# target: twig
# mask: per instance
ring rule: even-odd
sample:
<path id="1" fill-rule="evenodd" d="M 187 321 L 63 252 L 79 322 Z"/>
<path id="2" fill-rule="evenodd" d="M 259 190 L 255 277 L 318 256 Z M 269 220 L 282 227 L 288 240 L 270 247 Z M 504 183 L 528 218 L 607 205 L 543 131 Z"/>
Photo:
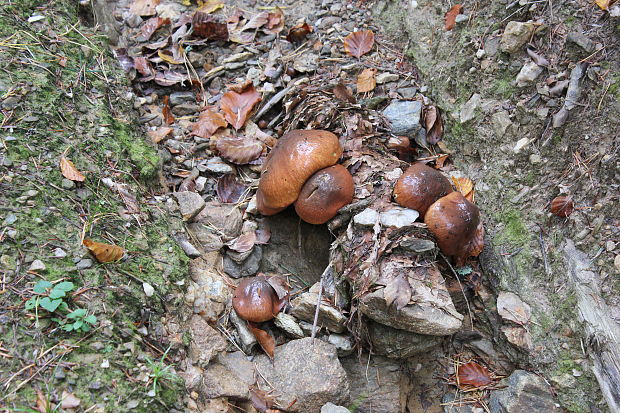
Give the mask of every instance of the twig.
<path id="1" fill-rule="evenodd" d="M 474 326 L 473 315 L 470 306 L 469 301 L 465 293 L 464 289 L 460 280 L 458 274 L 443 253 L 440 253 L 441 256 L 452 271 L 459 284 L 461 291 L 467 306 L 467 308 L 471 323 L 471 328 L 473 331 Z"/>
<path id="2" fill-rule="evenodd" d="M 260 120 L 262 116 L 263 116 L 273 107 L 282 100 L 287 93 L 294 87 L 290 86 L 275 94 L 260 110 L 254 117 L 255 122 L 256 121 Z"/>
<path id="3" fill-rule="evenodd" d="M 328 265 L 321 275 L 319 285 L 319 289 L 316 308 L 315 311 L 312 329 L 311 334 L 311 338 L 315 338 L 318 320 L 320 305 L 321 305 L 323 286 L 324 277 L 326 276 L 327 272 L 331 270 L 331 265 Z"/>

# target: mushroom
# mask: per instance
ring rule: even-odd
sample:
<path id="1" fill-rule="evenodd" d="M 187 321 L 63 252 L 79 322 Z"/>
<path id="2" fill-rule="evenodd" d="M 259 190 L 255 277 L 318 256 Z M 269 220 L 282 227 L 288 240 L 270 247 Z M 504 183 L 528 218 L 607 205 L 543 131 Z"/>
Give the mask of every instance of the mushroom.
<path id="1" fill-rule="evenodd" d="M 275 290 L 267 280 L 263 277 L 258 276 L 245 279 L 239 284 L 235 290 L 232 301 L 233 307 L 240 318 L 250 322 L 263 322 L 272 319 L 283 307 L 284 301 L 279 299 Z"/>
<path id="2" fill-rule="evenodd" d="M 424 217 L 424 221 L 435 236 L 441 251 L 446 255 L 454 257 L 457 266 L 462 266 L 467 258 L 472 255 L 477 257 L 483 248 L 483 242 L 484 232 L 478 207 L 469 201 L 459 192 L 455 191 L 439 199 L 429 207 Z"/>
<path id="3" fill-rule="evenodd" d="M 409 167 L 401 176 L 396 183 L 394 189 L 394 197 L 398 204 L 404 207 L 413 209 L 419 212 L 420 216 L 424 216 L 429 207 L 436 201 L 454 191 L 448 179 L 440 172 L 422 163 L 416 163 Z"/>
<path id="4" fill-rule="evenodd" d="M 337 136 L 330 132 L 321 130 L 292 130 L 280 138 L 268 157 L 259 184 L 257 194 L 257 206 L 260 213 L 264 215 L 272 215 L 284 209 L 297 199 L 304 183 L 318 170 L 334 165 L 342 154 L 342 148 L 339 143 Z"/>
<path id="5" fill-rule="evenodd" d="M 354 193 L 354 185 L 352 176 L 344 166 L 337 164 L 320 170 L 310 177 L 303 186 L 298 198 L 295 202 L 295 210 L 301 219 L 311 224 L 322 224 L 334 217 L 339 209 L 352 202 Z"/>

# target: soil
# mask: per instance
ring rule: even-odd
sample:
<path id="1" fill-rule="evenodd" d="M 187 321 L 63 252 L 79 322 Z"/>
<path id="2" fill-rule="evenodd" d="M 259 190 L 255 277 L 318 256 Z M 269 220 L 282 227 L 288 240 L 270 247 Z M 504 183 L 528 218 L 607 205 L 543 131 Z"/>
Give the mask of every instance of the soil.
<path id="1" fill-rule="evenodd" d="M 339 2 L 330 0 L 281 4 L 287 24 L 281 36 L 301 17 L 312 24 L 334 15 L 333 23 L 317 25 L 306 50 L 321 41 L 319 64 L 308 73 L 290 70 L 293 80 L 315 75 L 314 81 L 341 82 L 355 91 L 355 77 L 365 66 L 400 76 L 366 95 L 356 94 L 369 109 L 376 97 L 402 98 L 402 88 L 415 88 L 440 109 L 445 131 L 438 152 L 450 154 L 444 172 L 473 179 L 487 235 L 484 254 L 467 262 L 472 275 L 457 278 L 441 263 L 450 296 L 461 314 L 474 313 L 474 326 L 468 324 L 433 351 L 401 362 L 409 378 L 403 412 L 440 412 L 443 394 L 456 391 L 445 379 L 454 373 L 451 360 L 473 357 L 504 376 L 519 368 L 539 373 L 551 385 L 561 409 L 572 412 L 609 411 L 593 370 L 596 350 L 579 316 L 577 291 L 569 276 L 564 249 L 567 238 L 589 257 L 603 299 L 609 305 L 610 319 L 620 323 L 620 158 L 620 48 L 620 20 L 587 1 L 464 3 L 463 20 L 450 31 L 444 29 L 444 15 L 451 5 L 419 1 Z M 0 387 L 0 409 L 48 412 L 72 395 L 81 401 L 75 411 L 180 411 L 195 406 L 198 398 L 175 373 L 186 361 L 192 337 L 183 327 L 187 320 L 188 252 L 179 247 L 179 233 L 193 240 L 170 193 L 189 182 L 193 167 L 218 154 L 208 147 L 209 140 L 189 136 L 198 111 L 177 112 L 170 137 L 154 145 L 145 133 L 162 127 L 163 96 L 192 89 L 180 84 L 165 86 L 141 80 L 135 69 L 123 70 L 124 56 L 140 54 L 144 43 L 135 39 L 143 18 L 128 19 L 129 1 L 80 3 L 30 0 L 0 4 L 0 121 Z M 272 230 L 270 243 L 262 247 L 261 272 L 296 275 L 288 279 L 300 293 L 318 281 L 329 260 L 330 244 L 338 233 L 338 225 L 313 226 L 300 222 L 291 211 L 255 222 Z M 221 42 L 192 45 L 193 59 L 210 97 L 220 97 L 226 85 L 245 78 L 249 71 L 273 63 L 268 56 L 275 41 L 263 32 L 250 47 Z M 512 54 L 497 50 L 508 22 L 532 20 L 542 28 L 527 41 L 533 50 L 548 61 L 538 79 L 521 88 L 514 82 L 523 65 L 531 60 L 524 46 Z M 505 324 L 496 312 L 496 296 L 501 292 L 513 292 L 531 307 L 532 319 L 525 327 L 531 336 L 531 346 L 511 344 L 501 329 Z M 51 312 L 25 309 L 25 302 L 38 294 L 33 289 L 39 280 L 74 283 L 75 288 L 63 299 L 68 308 Z M 585 64 L 578 102 L 563 126 L 553 127 L 553 117 L 565 103 L 564 95 L 550 96 L 550 88 L 569 77 L 578 64 Z M 358 60 L 345 55 L 341 38 L 358 28 L 374 31 L 377 45 L 371 54 Z M 122 246 L 127 254 L 121 263 L 100 264 L 82 244 L 84 238 Z M 90 331 L 65 331 L 71 311 L 82 308 L 97 318 Z M 551 215 L 550 202 L 558 195 L 571 195 L 577 208 L 568 218 Z M 222 64 L 222 59 L 248 50 L 256 56 L 236 67 L 207 76 L 207 71 Z M 82 183 L 64 179 L 58 165 L 64 155 L 87 177 Z M 203 198 L 217 200 L 216 186 L 221 172 L 203 171 Z M 285 123 L 262 129 L 275 136 L 304 116 L 293 111 L 284 116 Z M 257 167 L 228 165 L 254 187 L 259 176 Z M 280 41 L 286 67 L 294 66 L 297 49 Z M 179 14 L 193 11 L 197 5 L 163 1 Z M 264 9 L 254 1 L 234 3 L 252 15 Z M 275 120 L 286 105 L 277 104 L 263 120 Z M 322 120 L 322 126 L 337 128 L 341 123 Z M 196 144 L 208 149 L 196 157 Z M 417 148 L 419 157 L 435 154 Z M 264 103 L 275 93 L 265 92 Z"/>

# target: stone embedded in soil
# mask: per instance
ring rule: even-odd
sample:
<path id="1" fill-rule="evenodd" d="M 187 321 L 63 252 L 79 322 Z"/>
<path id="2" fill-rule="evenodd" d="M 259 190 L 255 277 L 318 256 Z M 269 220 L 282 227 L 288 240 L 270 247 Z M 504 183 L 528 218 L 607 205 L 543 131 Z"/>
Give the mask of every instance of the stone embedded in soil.
<path id="1" fill-rule="evenodd" d="M 420 121 L 422 109 L 422 103 L 418 101 L 394 101 L 384 109 L 383 113 L 391 123 L 391 132 L 397 135 L 402 135 L 413 136 L 421 129 Z"/>
<path id="2" fill-rule="evenodd" d="M 595 52 L 597 48 L 595 42 L 593 41 L 580 31 L 572 31 L 568 33 L 567 40 L 575 44 L 580 47 L 585 51 L 590 54 Z"/>
<path id="3" fill-rule="evenodd" d="M 381 212 L 379 217 L 382 227 L 390 227 L 398 229 L 406 229 L 412 227 L 419 216 L 419 212 L 412 209 L 406 208 L 396 207 L 392 207 L 387 211 Z"/>
<path id="4" fill-rule="evenodd" d="M 485 413 L 483 407 L 477 407 L 473 404 L 459 401 L 456 396 L 454 391 L 450 391 L 444 395 L 442 401 L 444 413 Z"/>
<path id="5" fill-rule="evenodd" d="M 531 335 L 524 327 L 518 326 L 502 326 L 501 330 L 504 334 L 509 342 L 518 347 L 527 351 L 533 350 L 533 343 Z"/>
<path id="6" fill-rule="evenodd" d="M 253 348 L 257 343 L 256 338 L 249 328 L 247 323 L 244 319 L 243 321 L 237 314 L 234 310 L 230 312 L 230 320 L 235 327 L 236 331 L 236 337 L 241 348 L 246 354 L 250 354 Z"/>
<path id="7" fill-rule="evenodd" d="M 367 325 L 370 340 L 372 344 L 373 353 L 391 358 L 407 358 L 425 352 L 441 343 L 442 337 L 419 334 L 393 328 L 370 320 Z"/>
<path id="8" fill-rule="evenodd" d="M 199 112 L 200 110 L 200 106 L 196 104 L 187 103 L 183 103 L 176 106 L 173 106 L 171 110 L 174 115 L 177 116 L 182 116 L 191 115 Z"/>
<path id="9" fill-rule="evenodd" d="M 325 405 L 321 407 L 320 413 L 350 413 L 350 410 L 345 407 L 341 406 L 334 405 L 334 404 L 330 402 L 325 404 Z"/>
<path id="10" fill-rule="evenodd" d="M 285 332 L 288 336 L 296 338 L 304 338 L 304 333 L 300 326 L 297 324 L 296 319 L 292 316 L 283 312 L 279 312 L 274 319 L 274 324 L 281 330 Z"/>
<path id="11" fill-rule="evenodd" d="M 497 137 L 502 137 L 505 135 L 512 123 L 508 112 L 504 110 L 501 110 L 494 113 L 491 118 L 491 123 L 494 131 Z"/>
<path id="12" fill-rule="evenodd" d="M 177 192 L 173 194 L 176 198 L 179 205 L 179 209 L 181 214 L 184 221 L 188 221 L 197 216 L 203 209 L 205 205 L 205 201 L 198 193 L 187 191 Z"/>
<path id="13" fill-rule="evenodd" d="M 217 353 L 226 349 L 227 342 L 218 331 L 214 329 L 199 315 L 193 315 L 189 323 L 189 329 L 191 336 L 191 342 L 189 348 L 189 356 L 193 362 L 203 366 L 207 365 L 209 362 Z"/>
<path id="14" fill-rule="evenodd" d="M 538 412 L 553 413 L 562 411 L 556 405 L 552 395 L 551 390 L 544 379 L 535 374 L 520 370 L 515 370 L 508 378 L 501 381 L 499 386 L 503 385 L 507 386 L 505 389 L 492 391 L 490 397 L 488 404 L 492 413 L 507 413 Z"/>
<path id="15" fill-rule="evenodd" d="M 174 92 L 169 95 L 169 104 L 172 106 L 176 106 L 181 104 L 190 102 L 195 103 L 196 101 L 196 96 L 194 92 L 190 91 L 181 91 L 179 92 Z"/>
<path id="16" fill-rule="evenodd" d="M 516 78 L 516 83 L 518 87 L 525 87 L 533 84 L 538 77 L 543 71 L 543 67 L 540 66 L 533 62 L 526 62 L 523 66 L 518 74 Z"/>
<path id="17" fill-rule="evenodd" d="M 225 273 L 234 278 L 244 277 L 256 274 L 259 269 L 262 256 L 262 249 L 260 245 L 255 245 L 250 255 L 241 264 L 237 263 L 227 254 L 224 255 L 223 260 L 223 269 Z"/>
<path id="18" fill-rule="evenodd" d="M 376 83 L 379 84 L 383 84 L 385 83 L 398 81 L 399 77 L 399 75 L 394 73 L 384 72 L 385 73 L 381 73 L 376 76 Z"/>
<path id="19" fill-rule="evenodd" d="M 375 225 L 379 219 L 379 213 L 373 209 L 367 208 L 361 212 L 354 216 L 353 219 L 354 223 L 361 226 L 367 226 L 371 227 Z"/>
<path id="20" fill-rule="evenodd" d="M 482 99 L 480 94 L 476 93 L 471 96 L 471 97 L 462 107 L 460 111 L 460 123 L 465 123 L 471 120 L 475 117 L 477 111 L 482 104 Z"/>
<path id="21" fill-rule="evenodd" d="M 179 246 L 185 253 L 188 257 L 192 258 L 196 258 L 200 256 L 201 252 L 190 242 L 185 232 L 180 232 L 173 235 L 173 237 Z"/>
<path id="22" fill-rule="evenodd" d="M 351 337 L 346 335 L 332 333 L 327 338 L 327 342 L 328 342 L 336 347 L 339 357 L 343 357 L 348 355 L 353 352 L 353 342 Z"/>
<path id="23" fill-rule="evenodd" d="M 436 246 L 434 242 L 430 240 L 422 239 L 412 237 L 403 239 L 400 243 L 400 247 L 411 251 L 417 253 L 422 253 L 435 250 Z"/>
<path id="24" fill-rule="evenodd" d="M 499 315 L 505 320 L 511 321 L 520 325 L 529 323 L 531 315 L 531 309 L 529 305 L 521 300 L 521 298 L 514 293 L 502 291 L 499 294 L 497 298 L 497 310 Z"/>
<path id="25" fill-rule="evenodd" d="M 406 387 L 403 383 L 406 379 L 402 371 L 402 361 L 389 359 L 385 357 L 373 355 L 369 358 L 369 354 L 363 354 L 361 358 L 354 354 L 340 360 L 347 374 L 351 396 L 351 400 L 356 402 L 359 406 L 357 412 L 401 413 L 404 409 L 404 403 L 406 399 Z"/>
<path id="26" fill-rule="evenodd" d="M 521 50 L 521 49 L 530 39 L 539 25 L 532 22 L 523 22 L 511 21 L 506 26 L 500 41 L 500 49 L 505 52 L 511 53 L 515 53 Z"/>
<path id="27" fill-rule="evenodd" d="M 201 223 L 221 233 L 225 241 L 230 240 L 240 235 L 243 223 L 242 215 L 238 208 L 231 204 L 223 204 L 216 201 L 206 202 L 204 209 L 195 217 L 194 222 Z"/>
<path id="28" fill-rule="evenodd" d="M 345 330 L 346 317 L 336 308 L 323 301 L 320 306 L 317 326 L 327 328 L 330 332 L 341 333 Z M 292 309 L 291 314 L 297 318 L 312 323 L 314 319 L 314 316 L 319 294 L 308 292 L 300 295 L 291 302 Z"/>
<path id="29" fill-rule="evenodd" d="M 46 270 L 46 266 L 45 265 L 41 260 L 37 259 L 32 262 L 28 270 L 29 271 L 34 271 L 34 272 L 38 271 L 42 271 Z"/>
<path id="30" fill-rule="evenodd" d="M 224 244 L 219 235 L 212 230 L 209 229 L 209 227 L 201 223 L 192 223 L 188 225 L 188 229 L 195 238 L 200 242 L 200 246 L 207 252 L 220 250 Z"/>
<path id="31" fill-rule="evenodd" d="M 193 308 L 194 313 L 199 314 L 206 320 L 212 323 L 216 322 L 225 309 L 227 301 L 232 293 L 231 287 L 230 289 L 222 276 L 216 272 L 208 262 L 201 258 L 190 261 L 189 272 L 193 282 L 190 282 L 185 297 L 185 302 Z"/>
<path id="32" fill-rule="evenodd" d="M 235 399 L 249 399 L 249 386 L 254 384 L 256 380 L 254 376 L 255 368 L 253 362 L 249 361 L 242 352 L 236 352 L 232 353 L 222 353 L 215 358 L 207 367 L 202 374 L 201 378 L 202 380 L 198 387 L 201 395 L 209 399 L 223 397 L 227 397 Z M 185 374 L 186 386 L 188 381 L 188 374 L 187 371 Z"/>

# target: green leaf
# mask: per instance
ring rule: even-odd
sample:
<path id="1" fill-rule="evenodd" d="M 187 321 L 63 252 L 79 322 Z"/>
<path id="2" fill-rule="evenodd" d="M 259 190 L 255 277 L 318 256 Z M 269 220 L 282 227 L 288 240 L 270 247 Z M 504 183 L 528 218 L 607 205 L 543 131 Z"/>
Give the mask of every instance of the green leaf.
<path id="1" fill-rule="evenodd" d="M 26 310 L 30 310 L 34 308 L 36 305 L 36 297 L 32 297 L 32 298 L 25 302 L 25 308 Z"/>
<path id="2" fill-rule="evenodd" d="M 97 323 L 97 317 L 94 315 L 88 315 L 88 316 L 84 318 L 84 321 L 88 323 L 93 324 L 93 325 Z"/>
<path id="3" fill-rule="evenodd" d="M 81 320 L 77 320 L 73 325 L 74 330 L 79 330 L 84 324 L 85 323 Z"/>
<path id="4" fill-rule="evenodd" d="M 55 299 L 65 297 L 65 291 L 54 288 L 49 294 L 49 296 L 51 299 Z"/>
<path id="5" fill-rule="evenodd" d="M 63 301 L 61 299 L 53 300 L 52 300 L 48 297 L 43 297 L 39 302 L 40 306 L 50 312 L 54 312 Z"/>
<path id="6" fill-rule="evenodd" d="M 66 331 L 72 331 L 73 329 L 73 324 L 67 324 L 63 326 L 62 325 L 62 329 Z"/>
<path id="7" fill-rule="evenodd" d="M 74 283 L 70 282 L 61 282 L 54 286 L 55 291 L 57 289 L 63 291 L 68 292 L 74 289 Z"/>
<path id="8" fill-rule="evenodd" d="M 87 332 L 91 330 L 90 326 L 88 324 L 84 324 L 82 327 L 82 331 Z"/>
<path id="9" fill-rule="evenodd" d="M 468 266 L 466 266 L 456 269 L 456 272 L 460 275 L 467 275 L 472 273 L 473 271 L 472 267 Z"/>
<path id="10" fill-rule="evenodd" d="M 70 309 L 67 303 L 63 301 L 62 302 L 59 308 L 63 311 L 69 312 L 70 310 Z"/>
<path id="11" fill-rule="evenodd" d="M 78 318 L 82 318 L 86 316 L 87 312 L 87 310 L 85 309 L 77 309 L 67 315 L 67 318 L 77 319 Z"/>
<path id="12" fill-rule="evenodd" d="M 41 280 L 37 282 L 33 288 L 33 291 L 38 294 L 44 294 L 48 288 L 52 287 L 52 283 L 48 281 L 42 280 Z"/>

